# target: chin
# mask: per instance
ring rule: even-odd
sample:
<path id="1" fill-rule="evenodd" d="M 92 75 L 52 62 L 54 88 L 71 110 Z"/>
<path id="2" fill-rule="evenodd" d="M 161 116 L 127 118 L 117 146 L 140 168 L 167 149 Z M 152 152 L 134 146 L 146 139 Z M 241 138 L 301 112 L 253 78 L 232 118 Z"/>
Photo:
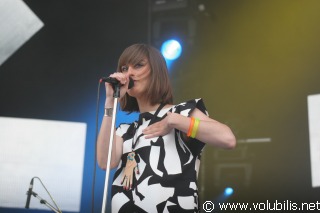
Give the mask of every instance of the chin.
<path id="1" fill-rule="evenodd" d="M 146 91 L 137 90 L 139 89 L 137 88 L 133 88 L 127 91 L 127 92 L 129 96 L 136 98 L 143 96 L 144 93 L 145 95 Z"/>
<path id="2" fill-rule="evenodd" d="M 131 89 L 127 91 L 128 95 L 132 97 L 136 97 L 135 96 L 136 93 L 132 90 L 134 89 Z"/>

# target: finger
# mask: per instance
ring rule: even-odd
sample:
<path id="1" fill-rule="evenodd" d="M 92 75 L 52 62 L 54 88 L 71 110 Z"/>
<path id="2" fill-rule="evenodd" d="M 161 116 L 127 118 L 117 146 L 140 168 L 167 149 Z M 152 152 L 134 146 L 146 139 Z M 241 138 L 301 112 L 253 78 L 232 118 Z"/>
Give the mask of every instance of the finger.
<path id="1" fill-rule="evenodd" d="M 124 190 L 128 190 L 128 176 L 126 176 L 124 180 L 124 185 L 123 183 Z"/>
<path id="2" fill-rule="evenodd" d="M 122 184 L 124 189 L 125 183 L 126 176 L 124 175 L 121 182 L 121 186 Z"/>
<path id="3" fill-rule="evenodd" d="M 129 182 L 129 186 L 130 188 L 129 189 L 133 188 L 132 187 L 133 179 L 133 175 L 131 175 L 130 178 Z"/>
<path id="4" fill-rule="evenodd" d="M 161 128 L 161 126 L 159 122 L 158 122 L 156 123 L 155 123 L 147 127 L 143 130 L 141 131 L 144 133 L 149 133 L 153 131 L 155 131 L 160 128 Z"/>
<path id="5" fill-rule="evenodd" d="M 149 129 L 145 129 L 141 132 L 145 135 L 150 135 L 156 132 L 157 130 L 154 128 L 147 128 Z"/>
<path id="6" fill-rule="evenodd" d="M 146 140 L 147 139 L 148 139 L 156 137 L 161 136 L 161 132 L 152 132 L 154 133 L 147 134 L 144 136 Z"/>
<path id="7" fill-rule="evenodd" d="M 145 135 L 144 138 L 147 139 L 153 138 L 153 136 L 151 135 Z"/>
<path id="8" fill-rule="evenodd" d="M 126 182 L 127 180 L 126 185 L 126 190 L 127 190 L 131 189 L 129 188 L 130 186 L 130 182 L 131 174 L 129 177 L 127 176 Z"/>
<path id="9" fill-rule="evenodd" d="M 111 73 L 110 77 L 115 78 L 122 84 L 124 85 L 125 84 L 128 82 L 128 76 L 126 76 L 126 75 L 122 73 L 117 72 L 112 74 Z"/>
<path id="10" fill-rule="evenodd" d="M 142 133 L 146 135 L 149 133 L 149 128 L 146 128 L 142 130 Z"/>
<path id="11" fill-rule="evenodd" d="M 124 181 L 124 176 L 121 181 L 121 185 L 123 185 Z"/>

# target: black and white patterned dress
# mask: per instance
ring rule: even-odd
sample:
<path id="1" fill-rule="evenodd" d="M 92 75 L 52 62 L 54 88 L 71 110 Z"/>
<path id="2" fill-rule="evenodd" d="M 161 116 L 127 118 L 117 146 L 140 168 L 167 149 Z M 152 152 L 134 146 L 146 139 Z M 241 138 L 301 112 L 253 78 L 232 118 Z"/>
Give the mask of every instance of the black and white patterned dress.
<path id="1" fill-rule="evenodd" d="M 123 138 L 123 155 L 118 167 L 114 175 L 112 187 L 112 212 L 146 212 L 150 213 L 165 212 L 172 212 L 176 213 L 183 212 L 199 212 L 197 179 L 200 163 L 200 157 L 205 144 L 200 141 L 191 138 L 186 141 L 182 138 L 179 130 L 173 129 L 168 135 L 146 139 L 142 135 L 135 145 L 134 150 L 132 150 L 132 144 L 136 139 L 149 124 L 155 112 L 147 112 L 139 114 L 139 121 L 129 124 L 120 124 L 116 132 L 117 135 Z M 159 121 L 165 117 L 167 112 L 177 113 L 188 117 L 192 111 L 196 108 L 208 115 L 202 99 L 194 99 L 171 107 L 161 109 L 154 121 Z M 123 175 L 123 171 L 126 164 L 127 156 L 131 151 L 135 151 L 139 169 L 139 174 L 135 173 L 133 186 L 131 190 L 125 191 L 121 183 Z"/>

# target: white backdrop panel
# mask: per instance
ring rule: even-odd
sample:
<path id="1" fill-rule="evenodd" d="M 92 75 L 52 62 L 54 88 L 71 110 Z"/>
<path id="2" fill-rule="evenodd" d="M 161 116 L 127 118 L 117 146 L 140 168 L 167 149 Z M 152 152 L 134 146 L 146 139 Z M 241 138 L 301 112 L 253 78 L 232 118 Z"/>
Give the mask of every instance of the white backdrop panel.
<path id="1" fill-rule="evenodd" d="M 12 208 L 24 208 L 26 201 L 26 192 L 29 186 L 31 178 L 36 176 L 40 178 L 60 208 L 65 211 L 80 211 L 82 184 L 83 170 L 85 149 L 86 131 L 87 126 L 85 123 L 29 119 L 0 117 L 0 206 Z M 50 203 L 53 204 L 45 191 L 39 181 L 35 178 L 33 191 Z M 31 197 L 30 208 L 43 209 L 47 209 L 48 207 L 40 203 L 38 199 Z"/>
<path id="2" fill-rule="evenodd" d="M 320 187 L 320 94 L 316 94 L 318 95 L 309 95 L 308 98 L 308 107 L 309 127 L 310 149 L 311 167 L 312 187 Z"/>
<path id="3" fill-rule="evenodd" d="M 37 32 L 44 26 L 43 22 L 40 20 L 22 0 L 1 0 L 0 3 L 0 61 L 0 65 L 3 63 L 16 51 L 26 42 Z"/>

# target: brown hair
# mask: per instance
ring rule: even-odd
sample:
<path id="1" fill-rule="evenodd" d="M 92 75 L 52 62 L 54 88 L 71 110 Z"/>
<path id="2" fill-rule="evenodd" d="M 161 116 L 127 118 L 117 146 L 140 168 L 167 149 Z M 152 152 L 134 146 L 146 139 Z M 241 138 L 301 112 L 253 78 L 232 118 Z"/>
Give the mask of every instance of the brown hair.
<path id="1" fill-rule="evenodd" d="M 118 72 L 120 72 L 122 66 L 130 64 L 137 64 L 142 60 L 146 58 L 149 63 L 151 72 L 150 83 L 150 87 L 145 93 L 146 98 L 149 100 L 151 105 L 155 105 L 160 103 L 167 104 L 173 104 L 173 95 L 171 86 L 169 78 L 167 66 L 164 58 L 160 52 L 155 48 L 149 45 L 145 44 L 135 44 L 126 48 L 121 55 L 118 62 Z M 139 113 L 139 107 L 136 98 L 129 96 L 127 92 L 120 100 L 120 105 L 122 110 L 130 113 L 135 111 Z"/>

